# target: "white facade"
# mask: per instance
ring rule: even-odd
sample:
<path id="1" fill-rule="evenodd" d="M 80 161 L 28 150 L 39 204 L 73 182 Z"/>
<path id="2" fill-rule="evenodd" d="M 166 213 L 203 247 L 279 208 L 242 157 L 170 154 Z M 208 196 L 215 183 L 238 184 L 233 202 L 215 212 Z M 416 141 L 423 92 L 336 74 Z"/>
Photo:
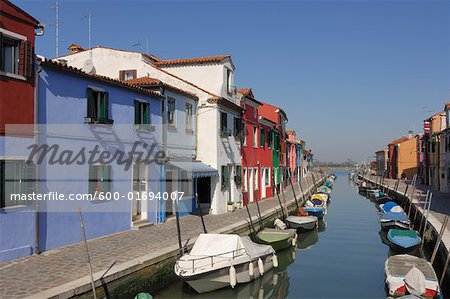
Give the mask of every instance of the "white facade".
<path id="1" fill-rule="evenodd" d="M 225 59 L 220 62 L 197 64 L 192 64 L 188 66 L 160 68 L 154 65 L 155 60 L 148 56 L 137 52 L 119 50 L 101 47 L 97 47 L 90 50 L 80 52 L 57 58 L 57 60 L 65 60 L 67 64 L 75 67 L 82 68 L 86 61 L 91 59 L 97 74 L 119 79 L 120 71 L 129 70 L 135 70 L 137 77 L 151 77 L 163 81 L 164 83 L 194 94 L 198 97 L 197 106 L 195 110 L 196 120 L 196 159 L 218 170 L 219 176 L 211 177 L 211 213 L 216 214 L 227 212 L 227 201 L 241 201 L 242 194 L 240 189 L 233 180 L 237 171 L 241 171 L 240 141 L 233 136 L 221 136 L 220 131 L 221 112 L 226 112 L 228 116 L 227 126 L 233 133 L 234 127 L 234 118 L 240 118 L 240 113 L 234 108 L 239 106 L 236 97 L 233 75 L 234 67 L 230 58 Z M 229 166 L 228 188 L 222 188 L 222 166 Z M 210 101 L 217 98 L 227 99 L 231 105 L 223 105 L 219 102 Z M 183 139 L 179 139 L 177 134 L 173 144 L 185 145 Z"/>

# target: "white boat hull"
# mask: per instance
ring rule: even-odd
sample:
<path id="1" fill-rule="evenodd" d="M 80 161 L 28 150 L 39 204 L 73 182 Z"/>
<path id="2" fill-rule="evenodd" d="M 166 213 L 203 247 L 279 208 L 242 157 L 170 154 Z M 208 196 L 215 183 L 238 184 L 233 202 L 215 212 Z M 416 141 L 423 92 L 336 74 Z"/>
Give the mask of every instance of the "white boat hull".
<path id="1" fill-rule="evenodd" d="M 312 230 L 316 228 L 318 222 L 318 218 L 314 216 L 288 216 L 286 219 L 287 224 L 288 222 L 289 227 L 295 229 Z"/>

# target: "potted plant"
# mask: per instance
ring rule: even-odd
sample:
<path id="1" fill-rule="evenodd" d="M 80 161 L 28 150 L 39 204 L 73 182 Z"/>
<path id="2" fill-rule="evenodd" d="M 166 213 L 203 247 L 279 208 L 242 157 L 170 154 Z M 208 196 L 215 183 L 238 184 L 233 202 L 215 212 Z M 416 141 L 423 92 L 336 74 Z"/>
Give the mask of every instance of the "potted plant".
<path id="1" fill-rule="evenodd" d="M 227 204 L 227 211 L 229 212 L 233 212 L 235 208 L 234 203 L 232 201 L 228 201 Z"/>
<path id="2" fill-rule="evenodd" d="M 235 203 L 237 208 L 240 209 L 243 207 L 242 202 L 243 201 L 238 201 Z"/>

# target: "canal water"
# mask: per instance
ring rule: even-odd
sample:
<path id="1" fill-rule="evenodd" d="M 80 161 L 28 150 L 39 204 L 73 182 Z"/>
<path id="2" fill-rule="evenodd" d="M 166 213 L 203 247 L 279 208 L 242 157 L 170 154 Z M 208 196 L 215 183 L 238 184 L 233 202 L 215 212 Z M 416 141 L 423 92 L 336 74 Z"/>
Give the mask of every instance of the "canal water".
<path id="1" fill-rule="evenodd" d="M 356 186 L 348 181 L 348 171 L 336 171 L 337 177 L 325 221 L 320 223 L 318 232 L 311 232 L 299 234 L 299 240 L 296 250 L 288 250 L 278 253 L 279 267 L 267 272 L 263 277 L 248 284 L 239 285 L 233 289 L 228 288 L 205 294 L 198 294 L 180 281 L 176 281 L 157 294 L 156 298 L 332 298 L 386 298 L 384 279 L 384 264 L 389 254 L 389 247 L 383 244 L 379 236 L 380 227 L 379 222 L 380 212 L 375 208 L 374 204 L 359 194 Z"/>

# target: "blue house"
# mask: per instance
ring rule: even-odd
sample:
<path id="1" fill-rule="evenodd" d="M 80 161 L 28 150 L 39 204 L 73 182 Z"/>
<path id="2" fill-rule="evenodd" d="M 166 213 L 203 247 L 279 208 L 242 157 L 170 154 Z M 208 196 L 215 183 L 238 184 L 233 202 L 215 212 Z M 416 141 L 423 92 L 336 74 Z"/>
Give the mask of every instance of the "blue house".
<path id="1" fill-rule="evenodd" d="M 39 185 L 38 193 L 43 194 L 61 193 L 65 196 L 94 197 L 88 200 L 74 198 L 64 201 L 41 201 L 39 211 L 39 249 L 43 251 L 80 241 L 79 220 L 76 212 L 79 208 L 83 212 L 87 238 L 93 238 L 131 229 L 136 229 L 152 223 L 161 222 L 162 183 L 161 179 L 166 157 L 161 146 L 162 138 L 162 97 L 154 92 L 103 76 L 90 75 L 81 70 L 53 61 L 43 60 L 40 64 L 39 83 L 38 118 L 39 128 L 39 140 L 38 145 L 47 149 L 54 145 L 58 145 L 58 162 L 52 161 L 53 150 L 47 152 L 35 150 L 34 160 L 42 159 L 41 164 L 37 160 Z M 91 155 L 95 151 L 97 157 Z"/>

